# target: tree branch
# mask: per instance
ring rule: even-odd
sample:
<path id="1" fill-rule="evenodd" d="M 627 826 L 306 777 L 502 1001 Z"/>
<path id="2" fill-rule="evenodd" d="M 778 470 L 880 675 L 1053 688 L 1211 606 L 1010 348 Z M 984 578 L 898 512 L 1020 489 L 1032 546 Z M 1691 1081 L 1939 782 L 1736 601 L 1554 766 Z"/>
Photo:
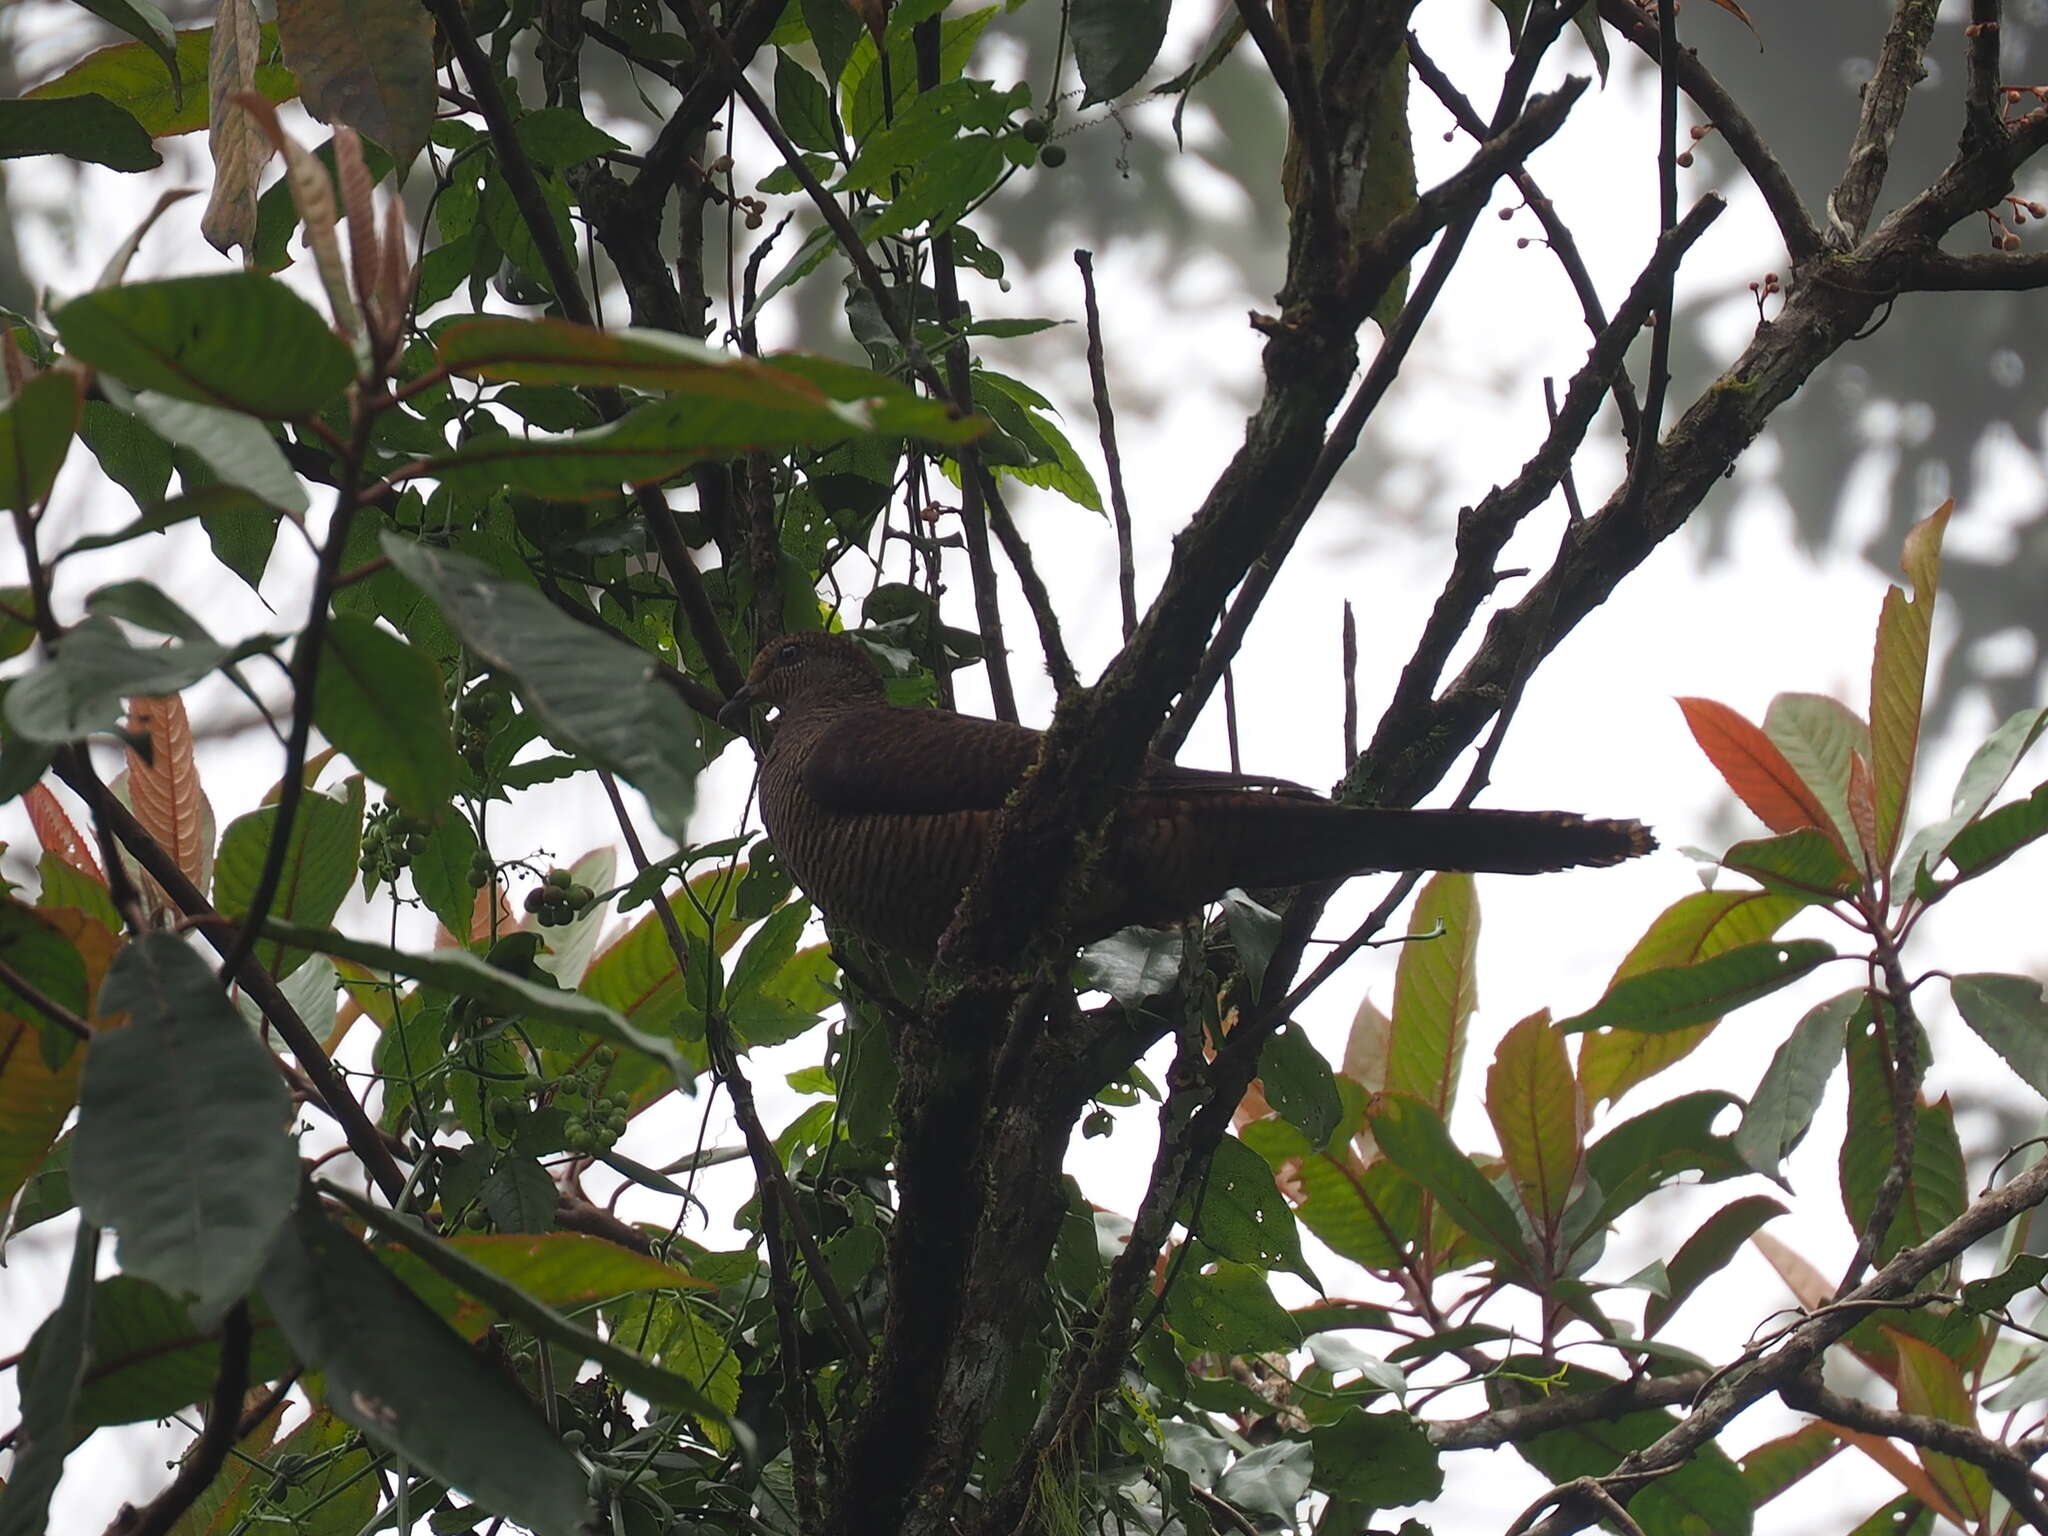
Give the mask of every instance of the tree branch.
<path id="1" fill-rule="evenodd" d="M 1842 252 L 1856 245 L 1864 236 L 1889 169 L 1891 147 L 1911 91 L 1925 76 L 1924 58 L 1941 0 L 1897 0 L 1871 79 L 1863 85 L 1860 118 L 1841 180 L 1828 200 L 1827 245 Z"/>

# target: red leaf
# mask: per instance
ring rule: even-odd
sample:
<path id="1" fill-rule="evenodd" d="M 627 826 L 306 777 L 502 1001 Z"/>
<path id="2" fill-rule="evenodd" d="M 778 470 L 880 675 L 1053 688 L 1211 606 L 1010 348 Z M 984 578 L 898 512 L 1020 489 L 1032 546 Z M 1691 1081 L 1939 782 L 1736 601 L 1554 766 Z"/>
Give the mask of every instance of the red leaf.
<path id="1" fill-rule="evenodd" d="M 39 783 L 30 788 L 23 798 L 32 826 L 44 851 L 52 854 L 81 873 L 105 884 L 105 877 L 88 845 L 47 785 Z"/>
<path id="2" fill-rule="evenodd" d="M 1704 698 L 1681 697 L 1677 701 L 1699 746 L 1738 797 L 1774 832 L 1785 833 L 1812 827 L 1839 843 L 1841 836 L 1812 790 L 1804 783 L 1776 745 L 1760 729 L 1727 706 Z"/>

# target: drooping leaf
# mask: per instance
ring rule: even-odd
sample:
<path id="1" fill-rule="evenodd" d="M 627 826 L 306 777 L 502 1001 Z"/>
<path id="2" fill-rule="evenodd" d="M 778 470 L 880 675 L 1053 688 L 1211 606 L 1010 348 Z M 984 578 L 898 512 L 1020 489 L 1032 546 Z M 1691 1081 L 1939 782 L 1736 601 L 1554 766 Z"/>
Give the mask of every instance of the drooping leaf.
<path id="1" fill-rule="evenodd" d="M 1268 1103 L 1280 1115 L 1303 1133 L 1312 1148 L 1324 1148 L 1343 1120 L 1343 1102 L 1330 1067 L 1300 1026 L 1292 1022 L 1275 1031 L 1261 1052 L 1259 1080 Z"/>
<path id="2" fill-rule="evenodd" d="M 2036 1092 L 2048 1097 L 2048 1001 L 2038 980 L 2022 976 L 1980 973 L 1955 975 L 1951 979 L 1951 995 L 1962 1018 Z"/>
<path id="3" fill-rule="evenodd" d="M 1683 1243 L 1666 1267 L 1670 1286 L 1668 1296 L 1653 1296 L 1645 1306 L 1644 1335 L 1657 1334 L 1674 1314 L 1708 1280 L 1721 1270 L 1763 1224 L 1787 1212 L 1787 1208 L 1774 1198 L 1760 1195 L 1741 1198 L 1717 1211 Z"/>
<path id="4" fill-rule="evenodd" d="M 426 142 L 436 103 L 434 84 L 434 29 L 425 8 L 390 0 L 281 0 L 277 10 L 277 28 L 287 65 L 296 73 L 308 112 L 323 122 L 347 125 L 386 148 L 402 169 Z"/>
<path id="5" fill-rule="evenodd" d="M 467 645 L 508 674 L 554 738 L 581 753 L 594 765 L 615 771 L 645 794 L 658 825 L 671 836 L 686 842 L 697 771 L 703 761 L 703 727 L 673 691 L 652 680 L 647 655 L 567 617 L 535 590 L 502 578 L 471 557 L 431 548 L 387 532 L 382 547 L 398 569 L 435 600 Z"/>
<path id="6" fill-rule="evenodd" d="M 1069 34 L 1085 90 L 1082 107 L 1116 99 L 1138 83 L 1155 59 L 1165 37 L 1171 0 L 1073 0 L 1068 21 Z"/>
<path id="7" fill-rule="evenodd" d="M 71 370 L 51 369 L 30 378 L 13 398 L 0 405 L 0 511 L 36 509 L 48 494 L 65 459 L 80 418 L 80 381 Z M 0 118 L 0 139 L 5 135 L 4 118 Z"/>
<path id="8" fill-rule="evenodd" d="M 1200 1203 L 1190 1227 L 1207 1247 L 1226 1258 L 1271 1269 L 1288 1269 L 1321 1290 L 1303 1255 L 1294 1218 L 1274 1182 L 1274 1170 L 1257 1152 L 1236 1137 L 1221 1137 L 1200 1193 Z"/>
<path id="9" fill-rule="evenodd" d="M 255 114 L 241 104 L 256 93 L 256 75 L 261 47 L 261 25 L 253 0 L 223 0 L 216 11 L 207 81 L 209 100 L 208 147 L 214 173 L 200 227 L 206 241 L 224 254 L 238 246 L 253 251 L 258 228 L 258 182 L 274 150 Z"/>
<path id="10" fill-rule="evenodd" d="M 1151 997 L 1167 993 L 1180 983 L 1184 937 L 1179 930 L 1128 928 L 1081 950 L 1076 964 L 1086 987 L 1107 993 L 1126 1008 L 1135 1008 Z"/>
<path id="11" fill-rule="evenodd" d="M 1774 1054 L 1733 1138 L 1735 1148 L 1756 1171 L 1776 1178 L 1782 1161 L 1803 1139 L 1843 1050 L 1844 1031 L 1864 1001 L 1863 989 L 1857 988 L 1817 1005 L 1806 1014 Z"/>
<path id="12" fill-rule="evenodd" d="M 1843 1208 L 1853 1229 L 1860 1234 L 1869 1223 L 1877 1194 L 1894 1159 L 1895 1139 L 1889 1063 L 1885 1037 L 1875 1022 L 1861 1022 L 1848 1033 L 1849 1121 L 1838 1163 Z M 1881 1264 L 1903 1248 L 1923 1242 L 1959 1215 L 1968 1203 L 1968 1183 L 1951 1104 L 1946 1097 L 1917 1107 L 1912 1164 L 1891 1225 L 1876 1247 L 1875 1260 Z M 1898 1021 L 1885 1012 L 1885 1026 L 1897 1029 Z"/>
<path id="13" fill-rule="evenodd" d="M 1910 790 L 1918 741 L 1943 535 L 1954 506 L 1952 499 L 1914 527 L 1905 540 L 1903 563 L 1913 589 L 1911 597 L 1896 587 L 1886 592 L 1873 655 L 1871 690 L 1872 771 L 1875 791 L 1880 862 L 1888 866 L 1896 848 Z"/>
<path id="14" fill-rule="evenodd" d="M 232 411 L 145 390 L 132 396 L 136 413 L 156 432 L 176 446 L 175 459 L 189 498 L 208 498 L 197 508 L 217 557 L 254 587 L 261 574 L 274 538 L 277 509 L 302 513 L 310 507 L 309 496 L 274 438 L 259 420 Z M 267 530 L 248 516 L 250 497 L 267 511 Z M 238 497 L 221 495 L 222 491 L 243 493 Z"/>
<path id="15" fill-rule="evenodd" d="M 214 815 L 200 782 L 191 727 L 181 696 L 137 696 L 130 701 L 127 728 L 133 738 L 146 738 L 152 747 L 147 759 L 130 744 L 128 750 L 127 799 L 135 816 L 203 895 L 211 890 L 214 852 Z"/>
<path id="16" fill-rule="evenodd" d="M 354 1238 L 332 1223 L 309 1198 L 298 1202 L 262 1273 L 263 1295 L 299 1357 L 323 1375 L 327 1405 L 376 1441 L 494 1511 L 543 1536 L 578 1536 L 587 1510 L 584 1473 L 530 1403 L 394 1277 Z"/>
<path id="17" fill-rule="evenodd" d="M 1187 1265 L 1166 1294 L 1166 1317 L 1173 1330 L 1193 1348 L 1227 1354 L 1253 1353 L 1296 1346 L 1301 1338 L 1300 1326 L 1273 1298 L 1263 1268 L 1224 1260 L 1209 1274 Z"/>
<path id="18" fill-rule="evenodd" d="M 454 747 L 438 669 L 425 654 L 365 618 L 339 614 L 330 621 L 315 702 L 315 720 L 321 731 L 405 810 L 428 820 L 455 794 L 461 771 Z"/>
<path id="19" fill-rule="evenodd" d="M 2048 782 L 2042 783 L 2026 799 L 1997 808 L 1960 832 L 1949 846 L 1949 857 L 1959 871 L 1958 878 L 1973 878 L 1993 868 L 2021 848 L 2048 833 Z"/>
<path id="20" fill-rule="evenodd" d="M 152 1280 L 174 1295 L 191 1299 L 195 1318 L 207 1327 L 248 1290 L 289 1207 L 298 1178 L 296 1146 L 287 1131 L 291 1100 L 273 1059 L 238 1014 L 206 964 L 181 938 L 152 932 L 131 941 L 116 957 L 101 991 L 100 1009 L 130 1015 L 126 1028 L 99 1032 L 89 1049 L 80 1088 L 80 1124 L 72 1171 L 79 1205 L 89 1220 L 117 1231 L 122 1270 Z"/>

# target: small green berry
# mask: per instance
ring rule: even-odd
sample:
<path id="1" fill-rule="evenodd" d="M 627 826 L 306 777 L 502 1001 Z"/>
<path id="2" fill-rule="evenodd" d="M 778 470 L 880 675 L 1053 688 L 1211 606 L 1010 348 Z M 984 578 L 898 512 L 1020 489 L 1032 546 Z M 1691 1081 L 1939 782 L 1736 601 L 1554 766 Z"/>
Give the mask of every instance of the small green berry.
<path id="1" fill-rule="evenodd" d="M 1057 144 L 1045 144 L 1039 150 L 1039 162 L 1047 168 L 1057 168 L 1065 163 L 1068 157 L 1067 149 Z"/>
<path id="2" fill-rule="evenodd" d="M 1026 141 L 1035 144 L 1045 143 L 1049 133 L 1049 127 L 1043 119 L 1034 116 L 1026 118 L 1019 126 L 1018 132 Z"/>

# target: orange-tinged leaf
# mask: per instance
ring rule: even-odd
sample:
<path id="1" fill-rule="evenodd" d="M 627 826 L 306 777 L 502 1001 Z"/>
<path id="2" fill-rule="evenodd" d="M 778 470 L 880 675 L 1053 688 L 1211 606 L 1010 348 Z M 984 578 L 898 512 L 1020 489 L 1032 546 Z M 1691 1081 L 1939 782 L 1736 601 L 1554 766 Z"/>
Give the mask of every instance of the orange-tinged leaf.
<path id="1" fill-rule="evenodd" d="M 1899 1357 L 1898 1399 L 1901 1410 L 1976 1429 L 1978 1420 L 1959 1363 L 1930 1343 L 1899 1330 L 1886 1329 Z M 1989 1480 L 1983 1469 L 1960 1459 L 1920 1448 L 1919 1461 L 1950 1503 L 1966 1516 L 1965 1525 L 1975 1525 L 1987 1514 L 1990 1504 Z"/>
<path id="2" fill-rule="evenodd" d="M 1563 1037 L 1543 1010 L 1514 1025 L 1500 1043 L 1486 1079 L 1485 1106 L 1496 1131 L 1509 1172 L 1534 1227 L 1547 1237 L 1554 1233 L 1582 1169 L 1586 1120 L 1585 1106 Z"/>
<path id="3" fill-rule="evenodd" d="M 1340 1075 L 1361 1086 L 1368 1098 L 1383 1091 L 1386 1085 L 1388 1052 L 1393 1026 L 1386 1014 L 1367 995 L 1358 1005 L 1343 1054 Z M 1378 1148 L 1368 1120 L 1362 1119 L 1353 1141 L 1361 1164 L 1369 1164 L 1378 1157 Z"/>
<path id="4" fill-rule="evenodd" d="M 1854 1447 L 1898 1481 L 1902 1488 L 1959 1529 L 1969 1524 L 1942 1493 L 1940 1489 L 1922 1468 L 1890 1441 L 1880 1436 L 1834 1424 L 1830 1421 L 1822 1420 L 1846 1444 Z"/>
<path id="5" fill-rule="evenodd" d="M 210 888 L 214 840 L 213 815 L 200 784 L 188 714 L 180 696 L 138 697 L 129 701 L 128 731 L 149 737 L 152 749 L 148 761 L 132 747 L 127 749 L 129 802 L 136 817 L 172 857 L 178 868 L 204 893 Z"/>
<path id="6" fill-rule="evenodd" d="M 348 125 L 389 150 L 401 171 L 426 142 L 435 106 L 433 27 L 426 8 L 401 0 L 285 0 L 277 8 L 277 25 L 286 63 L 297 76 L 304 105 L 319 121 Z"/>
<path id="7" fill-rule="evenodd" d="M 1773 831 L 1783 833 L 1811 826 L 1839 838 L 1818 797 L 1764 732 L 1728 706 L 1704 698 L 1681 697 L 1677 701 L 1697 742 L 1734 793 Z"/>
<path id="8" fill-rule="evenodd" d="M 1417 898 L 1398 965 L 1384 1088 L 1425 1102 L 1441 1118 L 1448 1117 L 1456 1093 L 1469 1022 L 1476 1005 L 1476 947 L 1479 925 L 1475 883 L 1471 874 L 1447 873 L 1433 876 Z"/>
<path id="9" fill-rule="evenodd" d="M 24 794 L 23 802 L 33 828 L 43 849 L 78 871 L 105 884 L 105 877 L 86 842 L 53 793 L 44 783 L 37 783 Z"/>
<path id="10" fill-rule="evenodd" d="M 41 1021 L 35 1014 L 0 1011 L 0 1208 L 4 1208 L 49 1152 L 75 1103 L 85 1051 L 72 1048 L 61 1066 L 51 1069 L 42 1051 Z M 33 911 L 16 906 L 16 915 L 60 935 L 77 951 L 84 970 L 88 1019 L 101 981 L 120 942 L 95 920 L 71 908 Z"/>
<path id="11" fill-rule="evenodd" d="M 1809 905 L 1802 897 L 1772 891 L 1718 890 L 1693 893 L 1668 906 L 1652 923 L 1614 972 L 1609 985 L 1651 971 L 1699 962 L 1738 947 L 1771 939 L 1791 916 Z M 1589 1105 L 1613 1099 L 1691 1053 L 1717 1026 L 1710 1022 L 1662 1032 L 1612 1031 L 1586 1035 L 1579 1056 L 1579 1082 Z"/>
<path id="12" fill-rule="evenodd" d="M 1874 782 L 1880 866 L 1888 864 L 1895 852 L 1909 796 L 1919 735 L 1934 608 L 1937 595 L 1941 542 L 1954 505 L 1951 499 L 1913 528 L 1905 542 L 1902 565 L 1914 589 L 1910 599 L 1899 587 L 1888 588 L 1881 612 L 1873 655 L 1871 693 L 1872 771 Z"/>

